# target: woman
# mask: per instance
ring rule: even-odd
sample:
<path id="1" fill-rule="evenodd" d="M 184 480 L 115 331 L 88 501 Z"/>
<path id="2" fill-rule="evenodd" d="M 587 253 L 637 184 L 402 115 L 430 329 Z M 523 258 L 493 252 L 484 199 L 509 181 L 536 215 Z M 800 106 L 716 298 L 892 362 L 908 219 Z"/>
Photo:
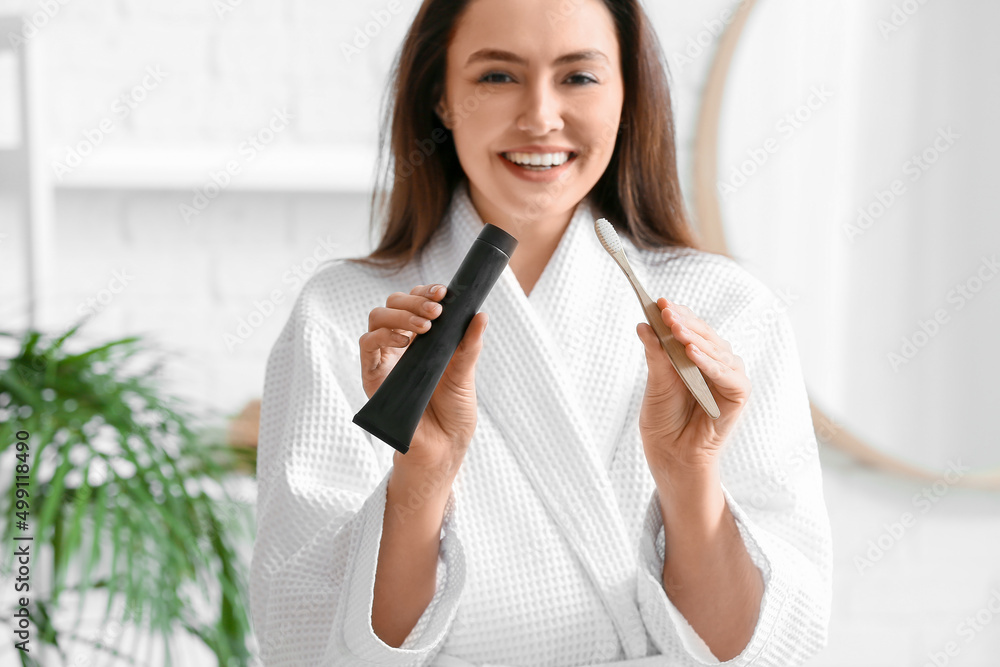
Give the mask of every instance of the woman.
<path id="1" fill-rule="evenodd" d="M 830 602 L 830 533 L 809 409 L 792 331 L 770 291 L 729 258 L 697 249 L 686 222 L 676 171 L 671 107 L 660 49 L 638 2 L 618 0 L 425 0 L 401 49 L 390 116 L 393 179 L 381 244 L 367 258 L 335 262 L 308 281 L 269 358 L 261 417 L 257 540 L 252 565 L 251 604 L 262 657 L 267 665 L 662 665 L 800 665 L 825 644 Z M 485 221 L 503 228 L 520 240 L 511 262 L 470 326 L 427 407 L 405 456 L 350 422 L 415 336 L 432 328 L 448 282 Z M 594 235 L 593 220 L 603 215 L 616 225 L 634 270 L 662 308 L 662 317 L 708 381 L 723 414 L 713 422 L 689 395 L 648 326 L 625 278 Z"/>

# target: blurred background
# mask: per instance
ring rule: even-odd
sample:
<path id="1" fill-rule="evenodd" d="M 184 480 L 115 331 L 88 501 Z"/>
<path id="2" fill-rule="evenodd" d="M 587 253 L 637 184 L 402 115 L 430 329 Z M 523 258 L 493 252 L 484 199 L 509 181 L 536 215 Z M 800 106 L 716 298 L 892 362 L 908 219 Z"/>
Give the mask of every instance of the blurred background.
<path id="1" fill-rule="evenodd" d="M 1000 321 L 1000 226 L 994 199 L 1000 52 L 993 35 L 1000 7 L 985 0 L 850 0 L 807 3 L 658 0 L 647 2 L 671 70 L 683 188 L 698 227 L 771 287 L 794 324 L 821 445 L 825 493 L 834 531 L 835 587 L 829 646 L 812 666 L 998 665 L 1000 650 L 1000 429 L 992 415 L 1000 398 L 995 340 Z M 177 624 L 152 635 L 104 610 L 110 596 L 83 589 L 46 611 L 62 648 L 43 653 L 42 664 L 162 664 L 165 636 L 179 664 L 253 663 L 254 639 L 205 574 L 235 564 L 225 581 L 246 577 L 253 530 L 236 530 L 255 499 L 251 459 L 266 358 L 305 280 L 328 258 L 364 255 L 371 245 L 368 218 L 382 96 L 395 53 L 419 4 L 416 0 L 360 0 L 346 4 L 307 0 L 37 0 L 0 0 L 0 332 L 0 357 L 12 385 L 0 385 L 0 419 L 61 420 L 49 397 L 69 390 L 46 385 L 58 354 L 38 355 L 20 336 L 30 330 L 57 337 L 85 318 L 66 346 L 71 353 L 135 335 L 161 350 L 150 397 L 178 397 L 201 428 L 183 443 L 210 442 L 240 454 L 215 469 L 197 451 L 189 456 L 219 484 L 205 486 L 187 509 L 211 528 L 190 538 L 211 543 L 218 558 L 185 583 L 192 591 L 176 602 L 213 628 L 235 628 L 248 653 L 229 647 L 168 604 L 160 611 Z M 52 598 L 47 579 L 61 567 L 56 553 L 69 547 L 68 571 L 86 560 L 100 570 L 117 537 L 98 531 L 93 549 L 71 529 L 111 522 L 95 510 L 109 473 L 62 482 L 56 471 L 81 465 L 52 446 L 36 464 L 44 491 L 74 501 L 32 515 L 54 528 L 31 566 L 38 599 Z M 12 437 L 3 443 L 0 485 L 14 508 Z M 13 629 L 16 597 L 11 575 L 2 582 L 0 614 Z M 17 381 L 39 388 L 35 410 L 18 407 Z M 68 356 L 82 377 L 102 376 L 103 352 L 92 357 L 97 371 Z M 157 559 L 157 543 L 138 540 L 121 548 Z M 24 657 L 4 640 L 0 664 Z M 155 359 L 149 350 L 128 357 L 136 363 Z M 127 600 L 143 600 L 138 582 Z M 96 431 L 87 452 L 100 451 Z M 114 478 L 124 489 L 131 472 Z"/>

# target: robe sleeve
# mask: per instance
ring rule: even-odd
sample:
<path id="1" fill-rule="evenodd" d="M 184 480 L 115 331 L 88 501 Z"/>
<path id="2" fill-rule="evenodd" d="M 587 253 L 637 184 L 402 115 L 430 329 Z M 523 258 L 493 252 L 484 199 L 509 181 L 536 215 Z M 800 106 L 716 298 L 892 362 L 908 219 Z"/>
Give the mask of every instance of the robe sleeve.
<path id="1" fill-rule="evenodd" d="M 659 651 L 686 666 L 713 664 L 786 667 L 803 664 L 826 646 L 832 598 L 832 553 L 830 525 L 823 494 L 816 439 L 798 353 L 790 321 L 783 311 L 775 308 L 774 294 L 764 288 L 760 296 L 737 316 L 715 329 L 743 360 L 752 385 L 751 396 L 720 457 L 720 472 L 724 496 L 750 557 L 762 574 L 764 589 L 757 624 L 747 647 L 737 656 L 721 664 L 666 595 L 662 582 L 665 537 L 658 495 L 655 488 L 649 501 L 638 550 L 638 599 L 646 628 Z"/>
<path id="2" fill-rule="evenodd" d="M 449 497 L 444 515 L 435 595 L 400 649 L 388 646 L 377 637 L 370 624 L 375 576 L 392 455 L 375 449 L 389 446 L 372 438 L 351 420 L 360 405 L 350 406 L 346 393 L 361 387 L 357 344 L 331 324 L 307 313 L 301 298 L 268 357 L 262 403 L 258 452 L 257 532 L 250 571 L 250 607 L 263 663 L 269 665 L 428 665 L 439 651 L 453 621 L 465 579 L 464 551 L 456 533 L 457 517 L 454 489 Z M 348 382 L 349 373 L 358 373 L 357 387 Z"/>

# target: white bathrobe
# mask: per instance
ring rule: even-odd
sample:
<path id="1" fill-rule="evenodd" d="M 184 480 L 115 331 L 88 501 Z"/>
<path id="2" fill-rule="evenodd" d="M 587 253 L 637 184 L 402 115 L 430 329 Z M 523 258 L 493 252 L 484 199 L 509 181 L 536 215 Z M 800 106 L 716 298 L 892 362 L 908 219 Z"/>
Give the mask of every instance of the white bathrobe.
<path id="1" fill-rule="evenodd" d="M 351 422 L 367 399 L 361 384 L 358 338 L 367 331 L 367 314 L 395 291 L 408 292 L 417 284 L 448 283 L 483 225 L 462 184 L 423 259 L 393 276 L 338 260 L 320 269 L 305 285 L 268 359 L 259 438 L 257 528 L 250 582 L 252 615 L 264 665 L 667 665 L 686 666 L 718 663 L 661 587 L 664 532 L 656 489 L 644 457 L 637 420 L 647 372 L 642 344 L 634 330 L 643 312 L 625 276 L 600 244 L 593 229 L 595 211 L 582 202 L 541 277 L 527 297 L 508 266 L 481 308 L 491 316 L 476 372 L 478 426 L 449 497 L 443 523 L 436 594 L 401 648 L 388 647 L 371 630 L 373 588 L 393 449 Z M 831 537 L 810 413 L 792 329 L 777 296 L 731 259 L 688 249 L 641 251 L 623 237 L 627 258 L 650 295 L 685 304 L 730 342 L 744 361 L 753 392 L 720 458 L 723 491 L 746 547 L 766 582 L 758 622 L 748 647 L 727 665 L 784 666 L 801 664 L 825 645 L 831 598 Z"/>

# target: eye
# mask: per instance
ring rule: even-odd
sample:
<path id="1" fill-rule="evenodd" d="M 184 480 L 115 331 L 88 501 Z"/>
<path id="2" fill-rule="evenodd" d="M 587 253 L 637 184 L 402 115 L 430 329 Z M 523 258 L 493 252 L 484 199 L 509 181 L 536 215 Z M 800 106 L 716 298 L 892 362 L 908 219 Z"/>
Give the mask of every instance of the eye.
<path id="1" fill-rule="evenodd" d="M 572 75 L 566 81 L 575 81 L 580 85 L 585 85 L 596 84 L 599 82 L 592 77 L 588 75 L 579 73 Z"/>
<path id="2" fill-rule="evenodd" d="M 505 81 L 496 80 L 494 77 L 506 77 L 510 80 L 510 76 L 506 73 L 502 72 L 488 72 L 478 79 L 480 83 L 505 83 Z"/>

